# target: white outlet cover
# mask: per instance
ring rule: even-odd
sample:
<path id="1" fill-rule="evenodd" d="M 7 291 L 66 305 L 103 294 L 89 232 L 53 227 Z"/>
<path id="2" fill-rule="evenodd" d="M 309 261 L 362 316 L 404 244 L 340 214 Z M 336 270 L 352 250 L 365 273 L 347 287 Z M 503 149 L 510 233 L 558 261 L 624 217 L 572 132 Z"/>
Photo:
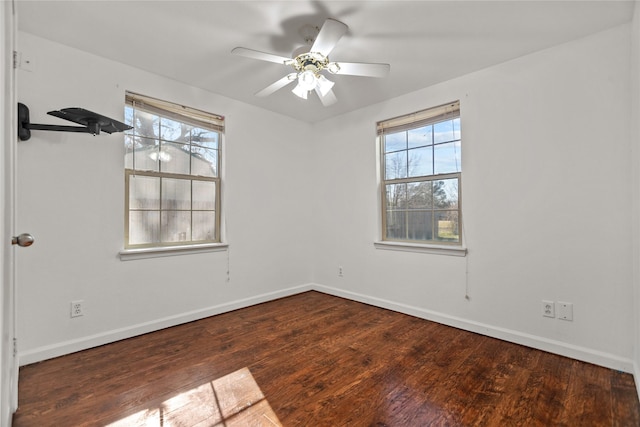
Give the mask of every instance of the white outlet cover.
<path id="1" fill-rule="evenodd" d="M 564 302 L 558 302 L 557 305 L 558 318 L 563 320 L 572 321 L 573 319 L 573 305 L 572 303 Z"/>
<path id="2" fill-rule="evenodd" d="M 542 300 L 542 315 L 546 317 L 555 318 L 555 305 L 554 301 Z"/>

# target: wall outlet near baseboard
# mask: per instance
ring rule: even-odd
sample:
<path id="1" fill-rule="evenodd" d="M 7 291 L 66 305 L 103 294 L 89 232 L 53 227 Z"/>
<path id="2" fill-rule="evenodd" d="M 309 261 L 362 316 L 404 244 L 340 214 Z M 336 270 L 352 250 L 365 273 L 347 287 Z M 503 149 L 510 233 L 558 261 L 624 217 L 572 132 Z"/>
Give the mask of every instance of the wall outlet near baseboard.
<path id="1" fill-rule="evenodd" d="M 543 300 L 542 301 L 542 315 L 546 317 L 555 318 L 555 305 L 553 301 Z"/>
<path id="2" fill-rule="evenodd" d="M 83 316 L 83 302 L 82 300 L 78 300 L 76 301 L 72 301 L 70 305 L 71 305 L 71 310 L 70 315 L 73 319 L 73 317 L 78 317 Z"/>
<path id="3" fill-rule="evenodd" d="M 563 320 L 572 321 L 573 319 L 573 303 L 563 302 L 558 302 L 557 304 L 558 318 Z"/>

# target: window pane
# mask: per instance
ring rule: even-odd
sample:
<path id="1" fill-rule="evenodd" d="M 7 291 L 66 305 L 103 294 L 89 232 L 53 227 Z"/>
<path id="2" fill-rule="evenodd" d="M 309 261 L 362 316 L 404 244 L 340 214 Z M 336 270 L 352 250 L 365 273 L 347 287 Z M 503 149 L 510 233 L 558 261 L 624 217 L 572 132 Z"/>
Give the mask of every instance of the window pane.
<path id="1" fill-rule="evenodd" d="M 129 175 L 129 209 L 159 209 L 160 207 L 159 201 L 160 189 L 160 179 L 156 177 L 150 177 L 139 175 Z"/>
<path id="2" fill-rule="evenodd" d="M 456 140 L 460 140 L 461 139 L 460 124 L 460 118 L 457 118 L 453 120 L 454 137 Z"/>
<path id="3" fill-rule="evenodd" d="M 386 237 L 389 239 L 406 239 L 406 211 L 386 211 Z"/>
<path id="4" fill-rule="evenodd" d="M 215 210 L 216 184 L 215 182 L 205 181 L 198 181 L 194 180 L 192 183 L 192 194 L 193 200 L 192 209 L 197 210 Z M 194 221 L 194 229 L 195 227 L 195 219 Z"/>
<path id="5" fill-rule="evenodd" d="M 429 175 L 433 175 L 432 156 L 432 146 L 408 150 L 408 176 L 413 177 Z"/>
<path id="6" fill-rule="evenodd" d="M 191 132 L 191 143 L 202 147 L 214 149 L 218 149 L 219 141 L 219 133 L 217 132 L 199 128 L 193 128 Z"/>
<path id="7" fill-rule="evenodd" d="M 432 208 L 433 204 L 432 202 L 433 194 L 431 181 L 425 181 L 427 182 L 411 183 L 407 184 L 408 208 L 411 209 L 419 209 Z"/>
<path id="8" fill-rule="evenodd" d="M 218 241 L 220 236 L 216 226 L 219 219 L 220 163 L 220 152 L 222 141 L 222 133 L 214 128 L 208 129 L 206 123 L 199 126 L 191 119 L 192 109 L 174 104 L 161 102 L 139 95 L 127 93 L 124 109 L 124 121 L 135 129 L 125 133 L 125 175 L 129 186 L 127 204 L 130 227 L 125 248 L 145 245 L 162 247 L 164 243 L 184 242 L 188 244 L 193 243 L 194 227 L 194 214 L 196 222 L 196 238 L 200 241 Z M 197 115 L 207 121 L 223 126 L 223 120 L 198 110 Z M 153 176 L 137 175 L 148 172 L 153 172 Z"/>
<path id="9" fill-rule="evenodd" d="M 125 156 L 124 160 L 125 164 L 125 169 L 133 169 L 134 165 L 133 166 L 134 150 L 134 139 L 132 136 L 125 134 L 124 138 L 125 150 Z"/>
<path id="10" fill-rule="evenodd" d="M 384 238 L 390 240 L 441 243 L 461 243 L 458 233 L 460 217 L 459 182 L 461 174 L 461 120 L 459 116 L 459 102 L 436 107 L 377 123 L 382 129 L 382 168 L 384 172 L 382 181 L 384 222 L 383 227 Z M 393 128 L 398 123 L 403 127 Z M 400 133 L 397 129 L 406 129 Z"/>
<path id="11" fill-rule="evenodd" d="M 162 209 L 165 210 L 169 209 L 172 210 L 187 210 L 191 209 L 191 184 L 190 180 L 167 178 L 162 178 Z"/>
<path id="12" fill-rule="evenodd" d="M 130 211 L 129 216 L 129 244 L 149 244 L 159 242 L 160 230 L 160 215 L 159 211 Z"/>
<path id="13" fill-rule="evenodd" d="M 192 126 L 170 119 L 162 117 L 160 120 L 160 125 L 161 139 L 168 141 L 190 143 L 190 138 Z"/>
<path id="14" fill-rule="evenodd" d="M 459 242 L 459 220 L 457 211 L 439 211 L 435 213 L 435 224 L 437 232 L 436 233 L 435 240 L 442 241 L 455 242 Z"/>
<path id="15" fill-rule="evenodd" d="M 384 143 L 385 153 L 394 151 L 403 150 L 407 148 L 407 139 L 406 132 L 402 130 L 402 132 L 387 134 L 384 135 Z"/>
<path id="16" fill-rule="evenodd" d="M 392 179 L 405 178 L 407 177 L 407 151 L 399 151 L 401 152 L 390 153 L 385 155 L 385 179 L 390 180 Z"/>
<path id="17" fill-rule="evenodd" d="M 434 143 L 439 143 L 453 141 L 454 139 L 454 131 L 453 120 L 449 120 L 441 122 L 434 124 Z"/>
<path id="18" fill-rule="evenodd" d="M 193 240 L 196 241 L 204 241 L 202 240 L 212 241 L 216 239 L 215 221 L 215 212 L 211 211 L 199 211 L 197 212 L 193 212 Z"/>
<path id="19" fill-rule="evenodd" d="M 154 138 L 159 138 L 159 123 L 160 119 L 158 116 L 144 111 L 136 110 L 135 113 L 135 134 L 137 135 Z"/>
<path id="20" fill-rule="evenodd" d="M 433 186 L 434 206 L 437 208 L 458 208 L 458 179 L 451 179 L 434 181 Z"/>
<path id="21" fill-rule="evenodd" d="M 431 125 L 423 127 L 414 129 L 408 131 L 408 148 L 414 148 L 418 147 L 432 144 L 433 130 Z"/>
<path id="22" fill-rule="evenodd" d="M 160 157 L 161 161 L 160 167 L 160 171 L 170 173 L 175 173 L 188 175 L 190 170 L 190 162 L 189 145 L 166 142 L 163 141 L 161 145 Z"/>
<path id="23" fill-rule="evenodd" d="M 133 162 L 132 169 L 143 171 L 158 171 L 159 165 L 159 144 L 158 140 L 136 136 L 132 137 L 133 145 L 133 151 L 131 155 L 133 156 Z M 125 157 L 125 164 L 132 162 Z M 129 155 L 128 150 L 126 155 Z"/>
<path id="24" fill-rule="evenodd" d="M 386 209 L 388 210 L 405 209 L 407 205 L 407 184 L 390 184 L 386 186 Z"/>
<path id="25" fill-rule="evenodd" d="M 433 240 L 432 219 L 432 211 L 421 211 L 417 210 L 408 212 L 407 231 L 407 239 L 412 240 Z"/>
<path id="26" fill-rule="evenodd" d="M 161 211 L 161 236 L 162 242 L 182 242 L 191 240 L 191 212 L 177 211 Z"/>
<path id="27" fill-rule="evenodd" d="M 217 177 L 218 154 L 217 150 L 203 148 L 196 146 L 192 146 L 191 150 L 192 154 L 191 159 L 191 175 L 198 176 Z"/>
<path id="28" fill-rule="evenodd" d="M 453 173 L 461 171 L 461 158 L 460 141 L 449 143 L 434 146 L 434 154 L 435 158 L 434 162 L 435 174 L 446 173 Z"/>
<path id="29" fill-rule="evenodd" d="M 124 116 L 124 123 L 130 126 L 134 126 L 134 111 L 132 107 L 128 105 L 125 105 Z M 127 129 L 129 130 L 125 130 L 125 134 L 133 134 L 135 129 Z"/>

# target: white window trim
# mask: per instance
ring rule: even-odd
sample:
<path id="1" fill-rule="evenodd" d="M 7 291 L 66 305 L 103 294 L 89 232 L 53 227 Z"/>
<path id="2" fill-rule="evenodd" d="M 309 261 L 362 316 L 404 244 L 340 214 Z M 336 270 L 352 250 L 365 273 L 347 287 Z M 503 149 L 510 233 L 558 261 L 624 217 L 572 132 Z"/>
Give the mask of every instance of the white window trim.
<path id="1" fill-rule="evenodd" d="M 412 243 L 408 243 L 393 241 L 377 241 L 373 243 L 376 249 L 396 251 L 423 253 L 436 254 L 452 256 L 465 257 L 467 254 L 467 248 L 462 246 L 435 245 Z"/>
<path id="2" fill-rule="evenodd" d="M 119 256 L 121 261 L 144 259 L 182 255 L 191 254 L 213 252 L 227 251 L 229 246 L 227 243 L 207 243 L 205 244 L 198 244 L 178 246 L 157 247 L 130 249 L 124 249 L 119 252 Z"/>

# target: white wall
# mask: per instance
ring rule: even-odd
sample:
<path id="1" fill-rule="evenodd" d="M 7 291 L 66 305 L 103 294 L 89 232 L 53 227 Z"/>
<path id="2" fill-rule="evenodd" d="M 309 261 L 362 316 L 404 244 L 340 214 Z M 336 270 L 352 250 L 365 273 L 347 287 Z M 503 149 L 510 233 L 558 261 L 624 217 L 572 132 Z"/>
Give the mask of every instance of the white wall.
<path id="1" fill-rule="evenodd" d="M 308 125 L 22 33 L 18 47 L 34 62 L 33 71 L 20 71 L 19 99 L 31 108 L 33 123 L 58 120 L 45 115 L 51 109 L 78 106 L 120 118 L 126 89 L 222 114 L 227 117 L 225 207 L 229 252 L 123 262 L 116 255 L 122 247 L 123 213 L 123 149 L 121 135 L 90 138 L 82 134 L 35 133 L 30 141 L 19 143 L 19 229 L 33 232 L 38 242 L 18 257 L 20 359 L 24 363 L 304 289 L 314 288 L 630 372 L 634 361 L 634 240 L 630 232 L 635 222 L 632 182 L 630 40 L 632 26 L 625 25 L 313 125 Z M 457 99 L 461 101 L 463 148 L 463 206 L 468 257 L 461 257 L 378 250 L 372 244 L 380 237 L 374 122 Z M 574 303 L 574 322 L 545 318 L 541 314 L 541 299 Z M 69 319 L 69 301 L 83 298 L 87 312 L 82 319 Z M 315 141 L 296 140 L 296 133 L 317 130 Z M 345 277 L 337 277 L 337 265 L 343 266 Z"/>
<path id="2" fill-rule="evenodd" d="M 122 262 L 117 255 L 123 247 L 124 201 L 124 151 L 122 134 L 91 136 L 84 134 L 33 131 L 31 140 L 18 143 L 18 229 L 32 232 L 37 242 L 18 256 L 18 333 L 21 364 L 28 363 L 94 345 L 295 292 L 311 281 L 310 235 L 309 142 L 294 138 L 308 128 L 306 124 L 48 41 L 25 33 L 19 33 L 18 48 L 33 64 L 33 71 L 20 71 L 18 99 L 30 108 L 32 123 L 70 124 L 46 115 L 47 111 L 68 107 L 81 107 L 122 120 L 125 89 L 172 101 L 226 116 L 225 161 L 223 191 L 223 204 L 228 251 Z M 69 303 L 73 300 L 84 300 L 84 317 L 71 319 Z"/>
<path id="3" fill-rule="evenodd" d="M 442 322 L 624 370 L 632 371 L 634 325 L 631 194 L 630 129 L 630 83 L 629 72 L 630 26 L 626 25 L 502 64 L 318 124 L 323 133 L 313 146 L 316 163 L 316 258 L 314 281 L 333 293 L 400 310 Z M 462 201 L 468 257 L 376 250 L 372 243 L 380 237 L 375 122 L 460 99 L 463 148 Z M 542 299 L 574 303 L 574 318 L 572 322 L 542 317 Z M 337 277 L 338 265 L 344 266 L 344 277 Z M 467 285 L 471 300 L 464 299 Z"/>

